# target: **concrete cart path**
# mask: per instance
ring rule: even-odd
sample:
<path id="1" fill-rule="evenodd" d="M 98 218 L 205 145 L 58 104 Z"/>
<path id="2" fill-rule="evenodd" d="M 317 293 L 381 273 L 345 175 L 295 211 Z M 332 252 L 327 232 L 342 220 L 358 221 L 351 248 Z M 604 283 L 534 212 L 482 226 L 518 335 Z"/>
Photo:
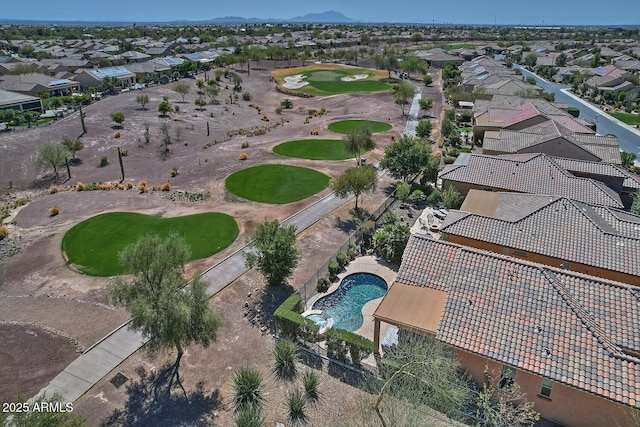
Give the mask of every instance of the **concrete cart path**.
<path id="1" fill-rule="evenodd" d="M 128 329 L 129 322 L 126 322 L 88 349 L 67 367 L 36 395 L 60 393 L 64 402 L 73 402 L 79 398 L 105 376 L 145 344 L 147 340 L 141 333 Z M 223 289 L 247 271 L 244 255 L 249 249 L 246 245 L 210 268 L 202 274 L 203 278 L 209 282 L 207 293 L 211 297 Z M 337 208 L 348 202 L 351 198 L 340 199 L 332 193 L 286 219 L 283 223 L 296 226 L 296 234 L 300 233 Z M 410 112 L 413 118 L 408 121 L 404 131 L 408 133 L 414 132 L 420 93 L 416 92 Z"/>

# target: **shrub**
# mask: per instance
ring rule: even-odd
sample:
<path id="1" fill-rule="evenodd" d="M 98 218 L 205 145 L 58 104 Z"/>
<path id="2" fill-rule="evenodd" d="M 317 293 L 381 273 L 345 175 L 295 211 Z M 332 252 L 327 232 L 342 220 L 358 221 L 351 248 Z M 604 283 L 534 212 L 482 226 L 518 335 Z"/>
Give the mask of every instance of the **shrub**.
<path id="1" fill-rule="evenodd" d="M 120 190 L 124 190 L 125 189 L 125 185 L 121 183 L 118 183 L 116 187 L 116 188 Z"/>
<path id="2" fill-rule="evenodd" d="M 269 120 L 268 116 L 264 115 L 261 120 L 264 121 L 268 122 Z"/>
<path id="3" fill-rule="evenodd" d="M 302 379 L 303 385 L 307 399 L 317 401 L 319 397 L 318 388 L 320 381 L 318 376 L 315 372 L 311 371 L 306 371 L 303 375 Z"/>
<path id="4" fill-rule="evenodd" d="M 128 156 L 128 150 L 126 149 L 120 149 L 120 153 L 122 157 L 124 157 Z"/>
<path id="5" fill-rule="evenodd" d="M 275 110 L 275 113 L 280 115 L 281 113 L 282 115 L 282 109 L 281 107 L 277 107 Z"/>
<path id="6" fill-rule="evenodd" d="M 301 296 L 297 293 L 293 293 L 275 310 L 274 315 L 276 327 L 282 334 L 280 335 L 294 339 L 300 336 L 306 339 L 315 339 L 319 330 L 318 326 L 315 322 L 300 315 L 301 309 Z"/>
<path id="7" fill-rule="evenodd" d="M 114 138 L 119 138 L 121 137 L 121 133 L 120 131 L 116 131 L 114 134 Z"/>
<path id="8" fill-rule="evenodd" d="M 354 365 L 359 365 L 362 359 L 371 354 L 375 348 L 375 344 L 370 340 L 352 332 L 337 328 L 332 328 L 326 331 L 325 336 L 328 356 L 343 361 L 347 361 L 347 354 L 349 354 L 351 361 Z"/>
<path id="9" fill-rule="evenodd" d="M 177 104 L 174 108 L 174 110 L 177 114 L 178 113 L 180 112 L 180 108 Z"/>
<path id="10" fill-rule="evenodd" d="M 126 183 L 126 189 L 130 189 L 133 188 L 133 183 L 129 181 L 129 182 Z"/>
<path id="11" fill-rule="evenodd" d="M 262 415 L 261 408 L 252 406 L 246 406 L 239 410 L 236 414 L 234 418 L 234 423 L 236 427 L 260 427 L 264 426 L 264 418 Z"/>
<path id="12" fill-rule="evenodd" d="M 295 343 L 287 339 L 277 342 L 272 353 L 274 364 L 273 372 L 281 378 L 293 378 L 296 374 L 296 368 L 295 364 L 300 358 L 298 349 Z"/>
<path id="13" fill-rule="evenodd" d="M 419 204 L 424 202 L 426 198 L 423 191 L 418 189 L 417 189 L 413 191 L 409 197 L 410 201 L 415 204 Z"/>
<path id="14" fill-rule="evenodd" d="M 294 391 L 290 392 L 288 397 L 287 404 L 289 412 L 289 417 L 293 424 L 303 423 L 305 418 L 304 411 L 306 404 L 306 395 L 299 389 L 295 389 Z"/>
<path id="15" fill-rule="evenodd" d="M 85 188 L 85 184 L 81 183 L 83 182 L 78 182 L 76 185 L 76 191 L 83 191 Z"/>
<path id="16" fill-rule="evenodd" d="M 428 202 L 433 204 L 437 204 L 441 203 L 443 199 L 442 196 L 442 192 L 438 189 L 434 189 L 428 197 L 427 200 Z"/>
<path id="17" fill-rule="evenodd" d="M 172 168 L 170 173 L 171 177 L 176 177 L 179 173 L 178 168 L 174 168 L 176 167 Z"/>
<path id="18" fill-rule="evenodd" d="M 101 190 L 105 190 L 107 191 L 113 189 L 113 187 L 111 183 L 100 183 L 99 185 L 99 189 Z"/>
<path id="19" fill-rule="evenodd" d="M 2 226 L 0 226 L 0 241 L 7 237 L 8 235 L 8 231 L 6 227 Z"/>
<path id="20" fill-rule="evenodd" d="M 49 208 L 50 217 L 51 216 L 55 216 L 59 214 L 60 212 L 59 208 L 57 206 L 53 206 Z"/>
<path id="21" fill-rule="evenodd" d="M 285 99 L 281 101 L 280 106 L 283 109 L 289 109 L 293 108 L 293 102 L 289 99 Z"/>
<path id="22" fill-rule="evenodd" d="M 324 276 L 318 279 L 317 286 L 316 288 L 318 293 L 322 292 L 326 292 L 330 286 L 331 282 L 328 277 Z"/>
<path id="23" fill-rule="evenodd" d="M 245 149 L 249 147 L 249 143 L 245 141 L 245 142 L 242 143 L 241 146 L 242 149 Z"/>
<path id="24" fill-rule="evenodd" d="M 356 258 L 356 254 L 353 248 L 349 248 L 346 253 L 347 259 L 348 257 L 348 261 L 354 260 Z"/>
<path id="25" fill-rule="evenodd" d="M 239 155 L 238 160 L 246 160 L 248 157 L 248 155 L 244 152 Z"/>
<path id="26" fill-rule="evenodd" d="M 371 220 L 367 220 L 361 227 L 359 232 L 360 234 L 360 238 L 366 248 L 370 247 L 372 243 L 373 235 L 374 237 L 376 227 L 376 223 Z"/>
<path id="27" fill-rule="evenodd" d="M 171 189 L 171 186 L 169 182 L 167 181 L 160 186 L 160 190 L 163 191 L 167 192 L 168 191 Z"/>
<path id="28" fill-rule="evenodd" d="M 242 99 L 245 101 L 250 101 L 252 99 L 252 95 L 248 92 L 244 92 L 242 95 Z"/>
<path id="29" fill-rule="evenodd" d="M 104 167 L 108 165 L 109 164 L 109 160 L 107 156 L 102 156 L 99 163 L 99 167 Z"/>
<path id="30" fill-rule="evenodd" d="M 329 273 L 331 277 L 334 277 L 343 269 L 337 261 L 333 261 L 329 264 L 328 269 Z"/>
<path id="31" fill-rule="evenodd" d="M 50 194 L 54 194 L 58 192 L 59 191 L 59 187 L 56 185 L 52 185 L 49 190 Z"/>
<path id="32" fill-rule="evenodd" d="M 340 266 L 341 268 L 348 264 L 349 261 L 346 255 L 347 254 L 345 254 L 341 252 L 336 255 L 336 260 Z"/>
<path id="33" fill-rule="evenodd" d="M 264 402 L 263 392 L 264 390 L 264 381 L 261 373 L 255 370 L 248 368 L 240 368 L 233 376 L 233 405 L 236 413 L 246 407 L 261 407 Z"/>

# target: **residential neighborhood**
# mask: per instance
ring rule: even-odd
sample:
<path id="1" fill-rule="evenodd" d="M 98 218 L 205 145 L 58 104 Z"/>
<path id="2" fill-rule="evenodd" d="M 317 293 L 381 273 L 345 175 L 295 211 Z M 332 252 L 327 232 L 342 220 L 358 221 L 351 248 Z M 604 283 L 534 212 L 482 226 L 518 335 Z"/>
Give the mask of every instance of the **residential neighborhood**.
<path id="1" fill-rule="evenodd" d="M 19 415 L 17 402 L 71 405 L 74 411 L 56 411 L 56 425 L 414 426 L 431 425 L 534 426 L 640 426 L 640 27 L 527 26 L 313 22 L 265 22 L 84 25 L 3 23 L 0 19 L 0 280 L 0 374 L 1 426 L 40 425 L 36 413 Z"/>

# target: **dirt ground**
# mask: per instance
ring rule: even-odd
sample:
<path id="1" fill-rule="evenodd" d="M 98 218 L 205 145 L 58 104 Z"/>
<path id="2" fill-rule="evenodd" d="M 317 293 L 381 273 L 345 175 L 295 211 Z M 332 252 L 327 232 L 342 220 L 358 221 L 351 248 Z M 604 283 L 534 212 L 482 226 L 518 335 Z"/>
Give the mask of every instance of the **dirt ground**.
<path id="1" fill-rule="evenodd" d="M 29 396 L 45 385 L 82 351 L 128 319 L 126 311 L 109 305 L 104 295 L 111 279 L 82 276 L 67 267 L 60 249 L 62 237 L 71 226 L 98 213 L 127 210 L 154 215 L 173 216 L 216 210 L 232 215 L 238 220 L 241 235 L 230 247 L 212 257 L 189 264 L 189 272 L 208 267 L 242 246 L 256 225 L 266 219 L 284 219 L 328 193 L 328 189 L 306 200 L 277 207 L 239 199 L 224 190 L 224 178 L 235 170 L 257 164 L 276 162 L 312 167 L 335 178 L 355 161 L 322 162 L 285 158 L 272 153 L 273 146 L 283 141 L 308 137 L 311 129 L 319 129 L 321 138 L 341 138 L 326 129 L 327 123 L 352 117 L 391 122 L 393 131 L 376 135 L 377 148 L 366 156 L 370 164 L 380 159 L 393 134 L 400 135 L 404 125 L 400 107 L 394 104 L 391 93 L 367 95 L 340 95 L 311 98 L 292 98 L 295 107 L 278 116 L 274 111 L 286 96 L 275 91 L 267 63 L 260 63 L 264 68 L 242 73 L 243 90 L 252 94 L 252 101 L 236 101 L 226 111 L 224 100 L 229 98 L 231 84 L 223 78 L 220 105 L 207 105 L 204 111 L 197 111 L 194 101 L 198 96 L 194 79 L 184 80 L 193 87 L 184 101 L 166 85 L 110 96 L 85 108 L 88 132 L 80 138 L 86 147 L 76 155 L 81 161 L 71 167 L 72 178 L 67 181 L 64 169 L 57 184 L 62 187 L 80 182 L 118 181 L 120 177 L 116 147 L 127 149 L 128 155 L 123 158 L 126 180 L 159 185 L 169 180 L 173 190 L 207 195 L 200 202 L 172 201 L 162 192 L 139 193 L 136 189 L 86 192 L 64 191 L 49 195 L 52 176 L 40 176 L 34 165 L 35 152 L 42 144 L 80 136 L 81 128 L 78 112 L 47 126 L 0 134 L 0 185 L 5 189 L 0 204 L 27 198 L 29 203 L 13 211 L 7 222 L 10 235 L 0 243 L 0 362 L 0 401 L 12 400 L 20 391 Z M 252 270 L 210 300 L 213 308 L 223 313 L 224 324 L 215 343 L 209 349 L 189 348 L 179 370 L 189 398 L 183 402 L 177 393 L 161 411 L 145 406 L 143 400 L 159 382 L 151 373 L 173 359 L 171 354 L 153 361 L 140 351 L 118 367 L 137 387 L 128 391 L 126 386 L 116 389 L 106 377 L 75 404 L 76 410 L 96 425 L 111 416 L 150 416 L 141 424 L 157 424 L 152 420 L 171 420 L 170 413 L 198 423 L 198 414 L 218 425 L 229 425 L 228 403 L 230 375 L 241 365 L 255 366 L 269 376 L 270 349 L 274 338 L 243 317 L 245 302 L 273 306 L 282 298 L 263 294 L 261 277 Z M 351 205 L 347 205 L 304 232 L 297 240 L 303 257 L 289 284 L 295 288 L 302 284 L 348 236 Z M 327 425 L 323 413 L 329 408 L 337 408 L 347 387 L 334 368 L 325 367 L 322 389 L 325 403 L 309 409 L 311 425 Z M 267 421 L 285 421 L 284 398 L 291 385 L 270 379 L 267 398 L 279 402 L 267 416 Z M 371 211 L 386 198 L 391 179 L 383 178 L 375 194 L 365 196 L 363 206 Z M 170 124 L 173 141 L 168 157 L 159 152 L 161 122 Z M 164 95 L 181 111 L 162 119 L 155 109 Z M 110 114 L 121 110 L 126 116 L 119 140 L 115 138 Z M 262 137 L 227 136 L 230 131 L 263 127 L 267 132 Z M 329 112 L 306 123 L 307 110 L 324 108 Z M 144 111 L 134 99 L 142 92 L 148 94 L 151 101 Z M 144 144 L 144 123 L 150 124 L 151 144 Z M 107 155 L 111 163 L 105 167 L 97 167 L 101 157 Z M 423 94 L 435 98 L 434 115 L 440 117 L 438 96 Z M 58 206 L 61 214 L 50 217 L 49 207 Z M 242 151 L 249 155 L 246 161 L 236 159 Z M 16 255 L 6 256 L 8 249 L 20 249 Z M 169 176 L 172 168 L 180 170 L 176 177 Z M 248 104 L 261 106 L 261 114 Z M 242 142 L 249 142 L 249 148 L 241 149 Z M 269 123 L 260 119 L 268 115 Z"/>

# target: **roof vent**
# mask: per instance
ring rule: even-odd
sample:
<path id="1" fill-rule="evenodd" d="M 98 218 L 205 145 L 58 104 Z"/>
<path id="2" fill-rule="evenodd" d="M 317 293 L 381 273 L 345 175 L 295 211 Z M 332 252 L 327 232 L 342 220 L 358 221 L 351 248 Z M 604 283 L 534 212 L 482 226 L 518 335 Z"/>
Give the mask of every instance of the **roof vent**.
<path id="1" fill-rule="evenodd" d="M 545 349 L 545 354 L 548 359 L 551 355 L 551 353 L 550 349 L 546 348 Z"/>
<path id="2" fill-rule="evenodd" d="M 539 334 L 541 334 L 544 330 L 541 328 L 543 327 L 537 326 L 536 329 Z"/>
<path id="3" fill-rule="evenodd" d="M 616 241 L 616 246 L 622 247 L 624 246 L 624 242 L 619 242 L 621 241 L 617 242 Z"/>

